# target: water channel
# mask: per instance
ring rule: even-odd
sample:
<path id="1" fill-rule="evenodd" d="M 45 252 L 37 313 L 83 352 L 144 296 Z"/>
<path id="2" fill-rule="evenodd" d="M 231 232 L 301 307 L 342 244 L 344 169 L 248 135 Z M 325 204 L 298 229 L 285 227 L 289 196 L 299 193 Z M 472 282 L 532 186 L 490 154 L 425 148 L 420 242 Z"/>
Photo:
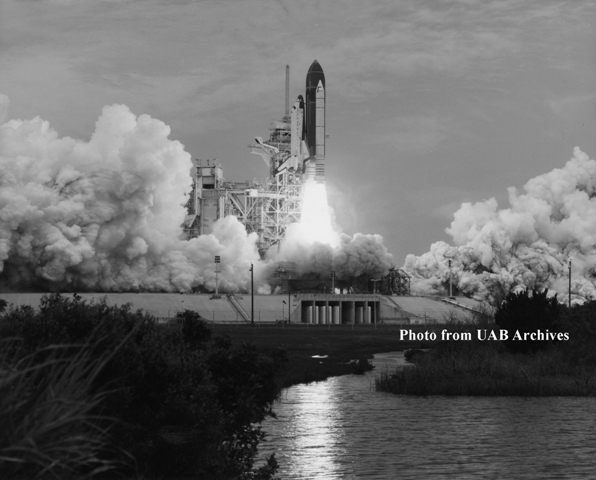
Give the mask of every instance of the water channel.
<path id="1" fill-rule="evenodd" d="M 275 453 L 280 466 L 279 476 L 282 480 L 297 479 L 418 479 L 439 478 L 462 479 L 596 479 L 596 399 L 577 397 L 412 397 L 374 392 L 374 378 L 384 369 L 393 369 L 404 362 L 402 353 L 375 355 L 375 370 L 362 376 L 354 375 L 331 378 L 326 381 L 292 387 L 284 391 L 281 401 L 274 406 L 278 419 L 269 419 L 262 425 L 268 436 L 260 451 L 263 456 Z"/>

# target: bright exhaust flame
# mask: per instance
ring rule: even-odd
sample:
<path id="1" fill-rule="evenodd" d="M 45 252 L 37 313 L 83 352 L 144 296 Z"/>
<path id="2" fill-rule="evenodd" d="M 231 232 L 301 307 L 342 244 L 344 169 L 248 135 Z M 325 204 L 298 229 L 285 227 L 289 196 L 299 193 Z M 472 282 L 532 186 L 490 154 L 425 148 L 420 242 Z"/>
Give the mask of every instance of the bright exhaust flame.
<path id="1" fill-rule="evenodd" d="M 339 244 L 339 235 L 333 228 L 327 200 L 326 185 L 309 181 L 304 185 L 302 211 L 300 226 L 304 239 L 310 243 L 317 242 L 329 245 L 336 248 Z"/>

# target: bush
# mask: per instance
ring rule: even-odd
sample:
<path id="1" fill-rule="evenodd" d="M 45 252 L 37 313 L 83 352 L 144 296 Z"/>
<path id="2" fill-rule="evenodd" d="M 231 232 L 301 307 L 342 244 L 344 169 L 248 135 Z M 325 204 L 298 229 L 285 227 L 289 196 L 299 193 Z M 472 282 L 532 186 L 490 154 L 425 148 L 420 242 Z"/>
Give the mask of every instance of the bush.
<path id="1" fill-rule="evenodd" d="M 569 341 L 562 343 L 561 348 L 565 353 L 569 361 L 576 365 L 583 365 L 587 367 L 596 365 L 596 300 L 592 300 L 581 305 L 575 305 L 570 309 L 564 309 L 557 323 L 557 328 L 561 331 L 569 334 Z"/>
<path id="2" fill-rule="evenodd" d="M 193 311 L 186 310 L 178 315 L 181 320 L 182 318 L 182 332 L 185 342 L 193 344 L 200 344 L 209 341 L 212 333 L 206 321 L 201 318 L 199 314 Z"/>
<path id="3" fill-rule="evenodd" d="M 417 359 L 416 365 L 400 367 L 393 373 L 385 373 L 375 381 L 376 390 L 399 394 L 422 395 L 511 396 L 596 396 L 596 377 L 594 368 L 588 369 L 571 365 L 566 361 L 566 357 L 558 347 L 539 351 L 532 355 L 517 354 L 502 348 L 498 341 L 481 341 L 473 340 L 468 342 L 446 341 L 438 343 L 436 348 Z"/>
<path id="4" fill-rule="evenodd" d="M 557 332 L 557 321 L 563 307 L 559 304 L 555 295 L 549 298 L 547 289 L 541 292 L 535 290 L 531 291 L 527 290 L 518 293 L 510 292 L 495 314 L 495 322 L 500 328 L 508 331 L 508 340 L 504 341 L 505 345 L 513 352 L 525 353 L 534 352 L 547 346 L 551 342 L 515 339 L 518 332 L 523 339 L 524 333 L 549 330 L 551 332 Z"/>
<path id="5" fill-rule="evenodd" d="M 556 302 L 556 297 L 548 298 L 546 292 L 525 292 L 510 295 L 497 311 L 496 320 L 499 327 L 509 330 L 509 340 L 505 342 L 494 340 L 479 341 L 474 335 L 471 341 L 438 341 L 430 351 L 422 355 L 410 350 L 407 357 L 417 365 L 397 369 L 395 373 L 382 375 L 376 382 L 377 390 L 401 394 L 424 395 L 443 395 L 588 396 L 596 396 L 596 300 L 569 309 Z M 570 340 L 552 341 L 534 341 L 512 340 L 514 333 L 534 332 L 538 330 L 567 334 Z"/>
<path id="6" fill-rule="evenodd" d="M 88 343 L 93 358 L 100 358 L 108 352 L 114 353 L 90 386 L 90 395 L 109 389 L 114 392 L 101 401 L 101 415 L 119 419 L 109 432 L 109 439 L 115 448 L 129 452 L 137 463 L 137 471 L 149 478 L 190 476 L 216 480 L 220 478 L 267 479 L 274 474 L 276 464 L 273 458 L 260 469 L 253 468 L 258 444 L 264 436 L 258 425 L 271 411 L 271 406 L 277 394 L 273 378 L 283 359 L 279 353 L 263 354 L 254 347 L 246 345 L 235 348 L 224 338 L 211 339 L 211 332 L 194 312 L 183 312 L 182 328 L 160 325 L 150 316 L 140 311 L 132 313 L 129 307 L 108 307 L 105 302 L 87 303 L 76 297 L 69 299 L 57 295 L 43 297 L 37 312 L 29 308 L 17 308 L 6 313 L 0 320 L 0 336 L 17 336 L 21 338 L 23 354 L 32 353 L 54 344 Z M 43 351 L 35 357 L 40 361 L 45 359 Z"/>

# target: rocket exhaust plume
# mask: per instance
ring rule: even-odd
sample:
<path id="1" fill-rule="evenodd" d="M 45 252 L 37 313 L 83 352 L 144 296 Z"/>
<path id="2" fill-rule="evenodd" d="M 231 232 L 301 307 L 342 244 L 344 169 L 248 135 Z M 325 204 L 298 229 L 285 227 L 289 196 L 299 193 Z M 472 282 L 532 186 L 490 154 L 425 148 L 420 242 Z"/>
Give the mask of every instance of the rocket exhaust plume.
<path id="1" fill-rule="evenodd" d="M 333 210 L 328 206 L 325 184 L 309 180 L 304 186 L 304 195 L 301 220 L 297 223 L 289 225 L 286 230 L 286 236 L 279 253 L 272 252 L 267 260 L 291 262 L 297 266 L 296 274 L 300 275 L 312 273 L 319 274 L 326 278 L 331 270 L 335 272 L 338 279 L 348 279 L 365 274 L 375 277 L 386 275 L 390 268 L 394 267 L 394 259 L 383 244 L 383 238 L 379 235 L 369 235 L 357 233 L 352 236 L 338 232 L 334 226 Z"/>
<path id="2" fill-rule="evenodd" d="M 320 243 L 329 245 L 332 247 L 337 247 L 339 243 L 339 236 L 333 227 L 331 219 L 330 209 L 328 205 L 326 189 L 326 185 L 321 183 L 317 183 L 311 180 L 304 184 L 303 193 L 303 197 L 300 222 L 298 226 L 305 241 L 312 243 L 316 241 Z"/>
<path id="3" fill-rule="evenodd" d="M 451 272 L 454 284 L 462 293 L 497 303 L 511 290 L 517 287 L 546 288 L 558 294 L 558 300 L 567 302 L 568 296 L 568 261 L 572 260 L 571 292 L 574 301 L 596 298 L 596 162 L 576 147 L 571 158 L 564 166 L 530 180 L 523 186 L 525 193 L 519 193 L 514 187 L 508 188 L 509 208 L 499 209 L 495 198 L 473 204 L 465 202 L 454 215 L 454 220 L 446 231 L 454 239 L 455 247 L 442 242 L 433 243 L 429 252 L 420 256 L 408 255 L 403 268 L 412 275 L 412 293 L 445 293 L 444 285 L 449 277 L 448 259 L 452 260 Z"/>

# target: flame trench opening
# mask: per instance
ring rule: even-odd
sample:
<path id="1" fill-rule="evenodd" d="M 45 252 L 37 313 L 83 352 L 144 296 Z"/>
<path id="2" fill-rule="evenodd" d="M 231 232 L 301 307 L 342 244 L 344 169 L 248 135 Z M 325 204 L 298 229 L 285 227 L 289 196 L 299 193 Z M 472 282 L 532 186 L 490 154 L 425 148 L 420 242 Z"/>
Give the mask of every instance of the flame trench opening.
<path id="1" fill-rule="evenodd" d="M 330 212 L 330 208 L 328 204 L 326 188 L 325 184 L 317 183 L 313 181 L 309 181 L 304 184 L 300 225 L 303 239 L 311 243 L 317 242 L 329 245 L 334 248 L 339 245 L 339 234 L 333 229 Z"/>

